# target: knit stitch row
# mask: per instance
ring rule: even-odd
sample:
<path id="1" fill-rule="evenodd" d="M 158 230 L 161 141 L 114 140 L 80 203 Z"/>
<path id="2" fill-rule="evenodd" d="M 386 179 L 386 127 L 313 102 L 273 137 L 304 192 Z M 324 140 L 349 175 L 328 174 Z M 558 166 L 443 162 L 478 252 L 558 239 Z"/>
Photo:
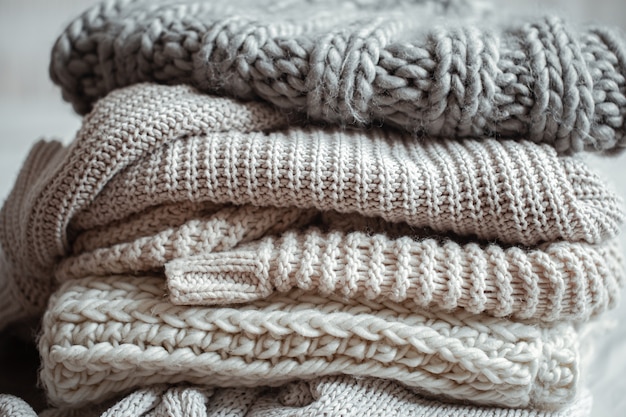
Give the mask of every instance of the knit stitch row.
<path id="1" fill-rule="evenodd" d="M 579 160 L 572 158 L 558 158 L 551 148 L 526 142 L 486 140 L 434 140 L 417 143 L 404 136 L 380 130 L 366 132 L 291 128 L 283 131 L 243 134 L 232 132 L 195 136 L 164 144 L 111 179 L 102 191 L 85 210 L 76 216 L 77 227 L 97 226 L 121 219 L 131 210 L 143 210 L 155 204 L 190 201 L 310 208 L 376 216 L 392 222 L 404 221 L 415 227 L 428 227 L 437 232 L 524 245 L 561 240 L 597 243 L 617 234 L 623 217 L 619 198 Z"/>
<path id="2" fill-rule="evenodd" d="M 24 164 L 12 191 L 0 212 L 0 241 L 3 251 L 2 273 L 6 280 L 2 299 L 7 301 L 1 307 L 0 327 L 27 315 L 41 314 L 54 287 L 52 280 L 54 264 L 67 253 L 69 246 L 67 230 L 71 218 L 87 206 L 113 176 L 166 142 L 190 135 L 235 130 L 244 132 L 259 131 L 284 127 L 286 123 L 285 117 L 262 103 L 237 104 L 229 99 L 202 97 L 188 87 L 164 88 L 137 86 L 129 90 L 111 93 L 111 100 L 102 100 L 96 111 L 86 118 L 74 144 L 66 148 L 55 142 L 39 142 L 33 148 Z"/>
<path id="3" fill-rule="evenodd" d="M 71 23 L 54 45 L 49 74 L 78 112 L 88 114 L 71 145 L 40 141 L 33 147 L 0 214 L 0 328 L 29 316 L 42 317 L 38 346 L 41 359 L 40 380 L 52 407 L 40 417 L 315 416 L 319 415 L 364 416 L 546 417 L 587 416 L 591 403 L 579 380 L 586 323 L 616 304 L 625 283 L 624 254 L 616 238 L 625 218 L 620 198 L 572 152 L 626 149 L 626 47 L 616 32 L 607 29 L 570 27 L 557 17 L 533 18 L 495 26 L 478 0 L 231 0 L 224 4 L 200 0 L 104 0 Z M 17 398 L 0 394 L 0 417 L 34 417 L 34 410 Z"/>
<path id="4" fill-rule="evenodd" d="M 266 297 L 274 291 L 287 291 L 294 287 L 323 294 L 339 294 L 349 298 L 360 296 L 379 301 L 388 300 L 400 302 L 410 298 L 419 306 L 453 310 L 459 307 L 476 314 L 484 312 L 495 316 L 548 321 L 567 320 L 586 320 L 617 305 L 620 289 L 624 286 L 622 248 L 615 242 L 599 247 L 566 243 L 552 244 L 544 250 L 525 251 L 518 248 L 503 249 L 495 244 L 484 248 L 474 243 L 461 246 L 450 240 L 440 243 L 432 239 L 417 241 L 408 236 L 392 240 L 381 234 L 373 236 L 361 232 L 345 233 L 336 229 L 327 234 L 313 229 L 303 233 L 288 231 L 278 239 L 267 237 L 259 244 L 239 246 L 236 250 L 176 259 L 166 264 L 170 298 L 174 303 L 208 305 L 240 303 Z M 100 272 L 94 263 L 84 271 Z"/>
<path id="5" fill-rule="evenodd" d="M 218 207 L 211 205 L 208 214 L 186 214 L 166 206 L 135 215 L 127 222 L 116 222 L 111 228 L 101 227 L 78 236 L 76 243 L 91 248 L 62 259 L 56 271 L 56 277 L 61 281 L 89 276 L 104 276 L 160 270 L 164 265 L 172 302 L 179 304 L 219 304 L 242 303 L 267 297 L 274 291 L 285 292 L 294 287 L 325 294 L 339 294 L 349 298 L 361 296 L 382 302 L 388 300 L 400 302 L 410 298 L 421 307 L 436 307 L 450 310 L 462 308 L 470 312 L 544 321 L 571 320 L 584 321 L 614 306 L 619 298 L 619 290 L 624 284 L 622 250 L 616 239 L 601 245 L 565 242 L 558 242 L 527 250 L 516 247 L 504 248 L 496 244 L 480 245 L 475 243 L 459 244 L 450 239 L 422 239 L 410 225 L 389 223 L 353 214 L 349 217 L 330 212 L 246 205 Z M 135 226 L 150 224 L 162 226 L 151 230 Z M 303 229 L 308 223 L 323 227 L 326 232 L 314 227 Z M 198 205 L 189 205 L 190 213 L 197 213 Z M 174 217 L 179 217 L 180 224 L 175 224 Z"/>

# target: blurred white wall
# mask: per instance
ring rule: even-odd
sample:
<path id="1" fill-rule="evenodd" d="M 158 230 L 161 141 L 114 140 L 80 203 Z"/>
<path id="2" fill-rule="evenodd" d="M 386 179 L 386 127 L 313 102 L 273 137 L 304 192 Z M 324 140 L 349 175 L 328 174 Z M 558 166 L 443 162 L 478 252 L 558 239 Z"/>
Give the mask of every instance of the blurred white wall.
<path id="1" fill-rule="evenodd" d="M 10 189 L 28 149 L 35 140 L 44 137 L 49 138 L 54 137 L 70 139 L 79 125 L 80 120 L 72 111 L 70 106 L 62 101 L 59 89 L 49 81 L 48 72 L 49 53 L 57 36 L 73 18 L 95 1 L 89 0 L 0 0 L 0 202 L 4 200 Z"/>
<path id="2" fill-rule="evenodd" d="M 47 69 L 49 54 L 54 41 L 58 35 L 72 19 L 90 5 L 96 3 L 92 0 L 0 0 L 0 68 L 0 95 L 27 95 L 31 96 L 54 95 L 58 96 L 58 92 L 48 80 Z"/>

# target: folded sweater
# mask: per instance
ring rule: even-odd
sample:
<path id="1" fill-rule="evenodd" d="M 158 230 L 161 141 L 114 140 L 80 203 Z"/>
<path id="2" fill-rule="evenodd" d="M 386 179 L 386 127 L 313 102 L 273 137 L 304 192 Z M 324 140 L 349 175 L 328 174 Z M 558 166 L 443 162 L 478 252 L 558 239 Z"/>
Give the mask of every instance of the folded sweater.
<path id="1" fill-rule="evenodd" d="M 155 384 L 184 382 L 202 386 L 237 387 L 276 386 L 292 381 L 341 374 L 394 380 L 428 395 L 477 404 L 525 408 L 556 409 L 573 400 L 579 387 L 579 334 L 570 324 L 560 323 L 546 327 L 462 312 L 448 313 L 434 309 L 422 311 L 410 301 L 381 303 L 359 298 L 345 300 L 338 296 L 318 296 L 302 290 L 295 290 L 238 306 L 210 307 L 176 306 L 163 297 L 163 279 L 158 276 L 113 275 L 67 281 L 52 297 L 43 320 L 39 346 L 42 361 L 40 378 L 53 404 L 73 407 L 104 400 L 116 394 Z"/>
<path id="2" fill-rule="evenodd" d="M 223 94 L 245 99 L 262 98 L 287 111 L 306 114 L 310 119 L 332 123 L 366 125 L 384 123 L 432 137 L 487 137 L 516 138 L 551 144 L 560 152 L 621 149 L 626 146 L 624 116 L 626 112 L 626 57 L 623 40 L 618 31 L 602 28 L 569 26 L 558 18 L 534 18 L 519 22 L 517 16 L 508 23 L 490 24 L 471 2 L 454 2 L 446 9 L 444 1 L 285 1 L 279 2 L 235 0 L 230 2 L 178 0 L 120 0 L 97 5 L 71 23 L 55 44 L 50 67 L 51 78 L 62 87 L 63 95 L 81 113 L 88 112 L 96 100 L 116 88 L 144 81 L 194 85 L 203 92 Z"/>
<path id="3" fill-rule="evenodd" d="M 191 220 L 177 223 L 173 217 L 161 217 L 164 207 L 135 215 L 129 221 L 119 221 L 110 227 L 92 229 L 76 238 L 75 254 L 62 259 L 56 270 L 56 277 L 61 281 L 85 277 L 157 271 L 165 267 L 170 300 L 177 304 L 213 305 L 243 303 L 298 288 L 323 294 L 340 294 L 346 298 L 366 297 L 371 300 L 400 302 L 409 299 L 423 307 L 434 306 L 449 310 L 460 308 L 473 313 L 485 312 L 495 316 L 549 322 L 563 320 L 584 321 L 615 305 L 623 285 L 623 255 L 617 239 L 598 245 L 567 242 L 548 243 L 536 249 L 504 248 L 497 244 L 458 243 L 451 239 L 423 238 L 405 223 L 392 223 L 352 214 L 348 217 L 339 213 L 285 208 L 228 205 L 213 207 L 208 212 L 185 213 Z M 160 230 L 137 229 L 136 225 L 156 225 Z"/>
<path id="4" fill-rule="evenodd" d="M 583 320 L 613 304 L 622 283 L 621 254 L 611 242 L 623 219 L 619 200 L 578 158 L 558 157 L 552 147 L 525 142 L 486 140 L 415 140 L 409 136 L 383 130 L 347 131 L 287 127 L 283 114 L 263 103 L 245 103 L 201 94 L 189 86 L 162 86 L 141 84 L 113 92 L 97 104 L 70 146 L 41 142 L 34 147 L 0 213 L 2 308 L 0 323 L 4 324 L 28 314 L 41 314 L 58 279 L 158 270 L 174 259 L 230 250 L 243 243 L 264 245 L 263 267 L 276 268 L 294 264 L 288 259 L 301 251 L 315 257 L 315 251 L 306 250 L 307 235 L 328 249 L 329 265 L 348 265 L 345 284 L 332 284 L 333 274 L 320 274 L 330 280 L 311 289 L 379 299 L 415 298 L 420 306 L 438 302 L 442 308 L 463 307 L 471 311 L 552 321 L 566 318 Z M 315 231 L 320 213 L 332 217 L 332 212 L 355 215 L 346 227 L 334 220 L 340 234 Z M 366 216 L 385 223 L 373 236 L 361 235 L 353 223 Z M 265 287 L 283 290 L 304 285 L 285 270 L 280 283 L 265 281 Z M 367 285 L 359 284 L 368 268 L 362 260 L 370 255 L 374 274 Z M 178 204 L 184 221 L 159 217 Z M 188 204 L 213 204 L 204 217 Z M 398 226 L 397 236 L 385 237 L 391 223 Z M 283 247 L 290 238 L 296 251 L 271 249 Z M 291 231 L 277 241 L 262 239 Z M 315 276 L 316 261 L 304 263 Z M 158 220 L 145 222 L 141 217 L 156 215 Z M 478 237 L 483 244 L 466 243 Z M 172 277 L 181 275 L 172 267 Z"/>
<path id="5" fill-rule="evenodd" d="M 274 389 L 260 388 L 232 388 L 220 389 L 183 385 L 158 385 L 140 389 L 129 394 L 117 402 L 109 401 L 80 408 L 47 409 L 39 417 L 220 417 L 311 417 L 326 416 L 349 417 L 384 417 L 391 416 L 424 417 L 587 417 L 591 410 L 591 397 L 588 391 L 583 391 L 576 401 L 560 411 L 551 412 L 516 409 L 507 409 L 445 403 L 424 399 L 407 388 L 388 380 L 368 378 L 355 378 L 344 376 L 333 376 L 289 383 Z M 35 413 L 27 404 L 15 397 L 0 395 L 0 417 L 36 417 Z"/>

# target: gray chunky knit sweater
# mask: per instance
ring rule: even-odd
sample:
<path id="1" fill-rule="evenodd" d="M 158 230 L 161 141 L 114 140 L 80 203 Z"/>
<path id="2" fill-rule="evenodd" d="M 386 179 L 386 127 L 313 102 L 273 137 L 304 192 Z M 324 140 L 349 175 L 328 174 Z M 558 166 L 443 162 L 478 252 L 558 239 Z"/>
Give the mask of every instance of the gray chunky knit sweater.
<path id="1" fill-rule="evenodd" d="M 53 80 L 62 87 L 64 96 L 81 114 L 89 111 L 94 101 L 116 88 L 143 81 L 192 84 L 205 92 L 216 92 L 246 99 L 260 97 L 288 111 L 296 110 L 315 120 L 343 124 L 387 123 L 411 131 L 442 137 L 511 137 L 552 144 L 560 152 L 613 149 L 626 147 L 626 56 L 623 41 L 614 30 L 591 28 L 572 28 L 558 18 L 537 19 L 490 29 L 471 21 L 481 14 L 470 2 L 392 1 L 285 1 L 279 2 L 234 0 L 229 2 L 185 0 L 120 0 L 103 2 L 76 19 L 59 38 L 53 50 L 50 71 Z M 447 21 L 435 18 L 445 14 Z"/>

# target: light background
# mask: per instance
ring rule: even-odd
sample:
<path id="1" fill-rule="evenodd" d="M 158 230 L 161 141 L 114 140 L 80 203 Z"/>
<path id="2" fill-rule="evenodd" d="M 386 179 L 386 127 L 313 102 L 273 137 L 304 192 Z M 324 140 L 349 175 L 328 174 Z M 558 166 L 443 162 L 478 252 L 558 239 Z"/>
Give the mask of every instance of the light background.
<path id="1" fill-rule="evenodd" d="M 73 113 L 70 106 L 61 99 L 60 91 L 49 80 L 47 70 L 50 50 L 56 37 L 73 18 L 94 2 L 93 0 L 0 0 L 0 200 L 3 201 L 12 186 L 21 163 L 33 142 L 40 137 L 61 139 L 66 142 L 71 140 L 80 123 L 80 118 Z M 599 344 L 595 352 L 595 357 L 585 378 L 594 395 L 593 417 L 623 416 L 626 411 L 626 301 L 620 308 L 610 313 L 609 318 L 616 327 L 597 338 Z M 493 0 L 499 7 L 508 7 L 522 12 L 555 12 L 575 21 L 589 21 L 620 26 L 626 30 L 626 0 L 569 0 L 531 1 Z M 619 158 L 603 159 L 588 157 L 590 163 L 600 170 L 622 195 L 626 196 L 626 154 Z"/>

